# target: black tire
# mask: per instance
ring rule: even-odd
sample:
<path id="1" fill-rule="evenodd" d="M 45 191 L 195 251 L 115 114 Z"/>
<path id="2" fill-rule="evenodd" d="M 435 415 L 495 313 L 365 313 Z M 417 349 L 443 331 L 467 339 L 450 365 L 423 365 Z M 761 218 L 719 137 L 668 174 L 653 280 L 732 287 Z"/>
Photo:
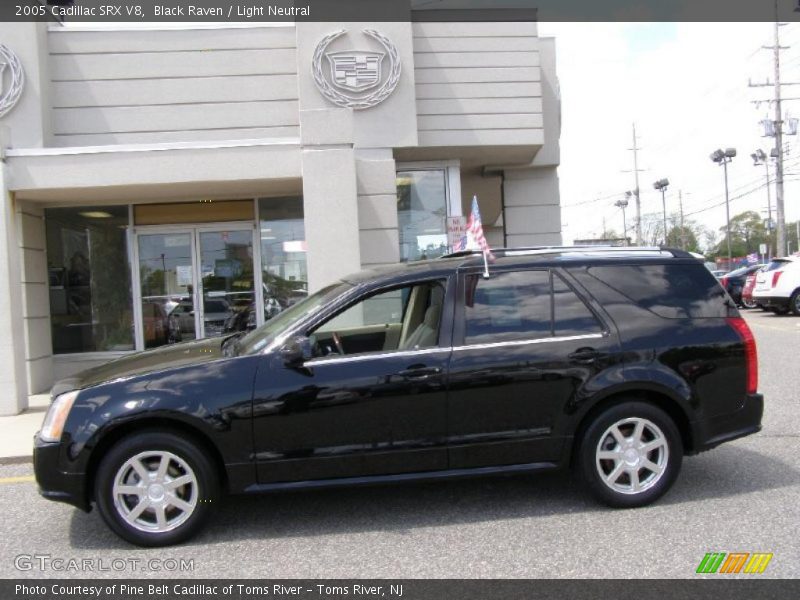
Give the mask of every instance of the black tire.
<path id="1" fill-rule="evenodd" d="M 639 401 L 626 401 L 610 407 L 595 417 L 584 431 L 578 450 L 578 467 L 580 475 L 588 490 L 598 501 L 615 508 L 631 508 L 645 506 L 655 501 L 668 491 L 673 484 L 680 470 L 683 454 L 682 440 L 676 425 L 666 413 L 654 405 Z M 626 442 L 631 441 L 638 422 L 642 422 L 642 444 L 664 440 L 656 449 L 648 451 L 634 449 L 630 456 L 609 431 L 612 426 L 621 425 L 617 433 L 626 434 L 630 432 L 632 436 L 622 435 Z M 618 454 L 622 457 L 632 458 L 632 454 L 642 455 L 651 465 L 661 467 L 660 474 L 648 469 L 639 457 L 635 463 L 628 463 L 623 460 L 603 460 L 597 453 Z M 621 469 L 612 484 L 607 484 L 601 474 L 613 477 L 617 467 Z M 641 491 L 635 491 L 633 478 L 641 482 Z"/>
<path id="2" fill-rule="evenodd" d="M 746 300 L 743 296 L 742 301 L 742 306 L 747 309 L 754 309 L 757 307 L 757 303 L 755 301 L 752 297 L 748 300 Z"/>
<path id="3" fill-rule="evenodd" d="M 794 316 L 800 316 L 800 289 L 794 291 L 790 298 L 789 304 L 789 308 Z"/>
<path id="4" fill-rule="evenodd" d="M 115 443 L 100 462 L 95 476 L 94 496 L 98 510 L 109 527 L 122 538 L 136 545 L 149 547 L 164 546 L 180 543 L 195 535 L 203 526 L 220 501 L 219 474 L 212 461 L 198 446 L 185 436 L 166 431 L 151 430 L 132 434 Z M 115 504 L 114 485 L 119 475 L 121 484 L 142 490 L 136 494 L 121 495 Z M 167 483 L 160 486 L 157 470 L 161 457 L 167 457 Z M 148 476 L 153 477 L 151 485 L 146 485 L 131 461 L 136 457 L 139 466 L 148 467 Z M 157 521 L 157 512 L 172 520 L 162 527 Z M 173 489 L 168 488 L 174 481 L 186 479 L 188 475 L 188 482 Z M 133 516 L 141 502 L 146 503 L 139 517 Z M 157 502 L 153 503 L 150 496 L 154 483 Z M 133 524 L 124 517 L 124 511 L 134 520 Z M 192 508 L 180 509 L 178 501 Z M 126 472 L 128 479 L 121 479 Z"/>

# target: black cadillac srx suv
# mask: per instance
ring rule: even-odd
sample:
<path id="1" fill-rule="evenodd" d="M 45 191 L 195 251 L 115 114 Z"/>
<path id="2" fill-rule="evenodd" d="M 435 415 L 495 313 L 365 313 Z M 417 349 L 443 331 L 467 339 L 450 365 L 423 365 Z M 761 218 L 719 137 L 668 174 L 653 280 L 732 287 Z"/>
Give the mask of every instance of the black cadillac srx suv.
<path id="1" fill-rule="evenodd" d="M 486 275 L 481 254 L 464 254 L 363 272 L 337 281 L 289 308 L 250 333 L 186 342 L 128 356 L 55 384 L 52 405 L 35 440 L 34 468 L 42 496 L 89 510 L 94 503 L 107 524 L 126 540 L 149 547 L 187 540 L 207 519 L 222 494 L 542 470 L 573 466 L 597 500 L 615 507 L 638 507 L 655 501 L 673 485 L 684 457 L 760 430 L 764 399 L 757 392 L 757 358 L 753 336 L 728 295 L 702 263 L 683 251 L 669 249 L 561 247 L 499 250 Z"/>

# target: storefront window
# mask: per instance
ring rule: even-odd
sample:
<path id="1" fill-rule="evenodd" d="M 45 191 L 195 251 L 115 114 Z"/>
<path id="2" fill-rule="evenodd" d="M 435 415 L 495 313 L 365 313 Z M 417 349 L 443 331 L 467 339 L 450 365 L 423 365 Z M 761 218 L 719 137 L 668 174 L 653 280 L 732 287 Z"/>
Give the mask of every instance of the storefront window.
<path id="1" fill-rule="evenodd" d="M 264 321 L 268 320 L 304 297 L 308 294 L 307 282 L 306 247 L 302 197 L 259 198 L 259 210 L 261 255 L 264 302 Z"/>
<path id="2" fill-rule="evenodd" d="M 414 170 L 398 171 L 397 178 L 398 218 L 400 245 L 400 258 L 402 262 L 428 259 L 437 257 L 447 253 L 446 219 L 447 215 L 446 172 L 443 168 L 433 170 Z"/>
<path id="3" fill-rule="evenodd" d="M 129 264 L 126 235 L 129 221 L 127 205 L 101 207 L 55 208 L 45 210 L 46 235 L 53 348 L 54 353 L 134 350 L 134 334 Z"/>

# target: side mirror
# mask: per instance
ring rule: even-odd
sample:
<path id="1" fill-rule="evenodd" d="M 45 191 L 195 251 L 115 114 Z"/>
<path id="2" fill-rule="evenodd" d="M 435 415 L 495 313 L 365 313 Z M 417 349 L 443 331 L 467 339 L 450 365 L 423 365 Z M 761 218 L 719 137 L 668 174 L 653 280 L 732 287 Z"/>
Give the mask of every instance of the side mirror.
<path id="1" fill-rule="evenodd" d="M 287 367 L 295 367 L 302 366 L 303 363 L 313 357 L 313 349 L 311 339 L 305 336 L 296 336 L 287 340 L 280 349 L 278 353 Z"/>

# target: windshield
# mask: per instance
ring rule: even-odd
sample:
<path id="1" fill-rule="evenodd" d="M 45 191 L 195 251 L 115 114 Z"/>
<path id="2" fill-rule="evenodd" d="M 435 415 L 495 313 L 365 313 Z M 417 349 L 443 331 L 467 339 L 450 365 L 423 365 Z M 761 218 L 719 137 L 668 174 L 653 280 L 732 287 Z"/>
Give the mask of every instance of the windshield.
<path id="1" fill-rule="evenodd" d="M 352 287 L 349 283 L 338 282 L 322 289 L 298 302 L 269 320 L 259 327 L 240 339 L 238 346 L 238 354 L 252 354 L 261 351 L 274 339 L 291 326 L 299 319 L 317 311 L 333 299 L 339 296 Z"/>

